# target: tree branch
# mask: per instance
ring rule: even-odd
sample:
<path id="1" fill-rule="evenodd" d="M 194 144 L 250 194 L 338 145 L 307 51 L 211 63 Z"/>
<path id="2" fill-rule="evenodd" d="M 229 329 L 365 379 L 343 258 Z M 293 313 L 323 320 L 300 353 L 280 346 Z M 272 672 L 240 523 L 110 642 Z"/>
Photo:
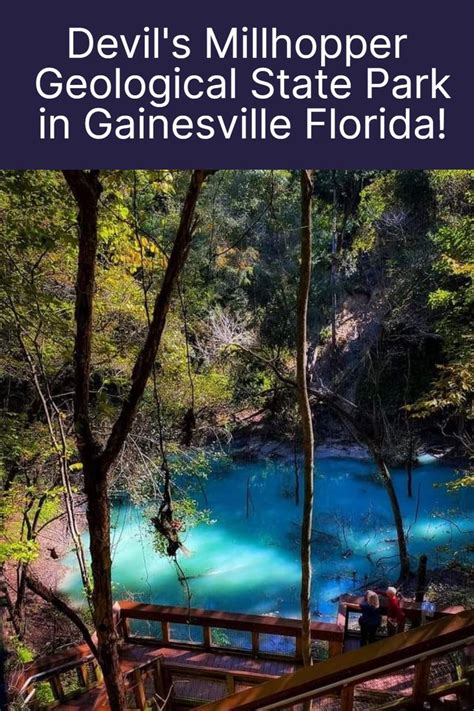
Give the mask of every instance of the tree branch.
<path id="1" fill-rule="evenodd" d="M 163 279 L 160 291 L 155 302 L 152 319 L 146 340 L 137 358 L 132 374 L 132 384 L 127 398 L 124 402 L 119 416 L 114 425 L 104 451 L 100 458 L 100 468 L 101 472 L 107 472 L 118 455 L 131 427 L 137 408 L 152 370 L 160 343 L 171 301 L 172 294 L 187 257 L 191 243 L 195 226 L 194 219 L 196 205 L 202 186 L 208 175 L 215 171 L 195 170 L 192 174 L 182 211 L 181 217 L 173 247 Z"/>
<path id="2" fill-rule="evenodd" d="M 50 589 L 45 586 L 31 571 L 26 571 L 26 583 L 29 589 L 64 615 L 76 626 L 81 633 L 85 642 L 89 647 L 93 655 L 97 658 L 97 648 L 87 627 L 78 614 L 63 600 Z"/>

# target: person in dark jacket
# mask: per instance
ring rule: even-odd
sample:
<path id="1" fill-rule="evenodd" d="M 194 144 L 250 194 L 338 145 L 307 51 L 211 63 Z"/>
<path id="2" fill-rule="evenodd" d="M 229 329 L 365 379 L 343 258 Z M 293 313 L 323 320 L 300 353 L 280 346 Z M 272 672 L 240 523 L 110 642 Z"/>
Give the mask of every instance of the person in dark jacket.
<path id="1" fill-rule="evenodd" d="M 375 641 L 377 630 L 381 623 L 381 615 L 379 607 L 379 597 L 374 591 L 368 590 L 363 601 L 360 606 L 362 613 L 361 617 L 359 619 L 359 623 L 361 631 L 361 647 Z"/>

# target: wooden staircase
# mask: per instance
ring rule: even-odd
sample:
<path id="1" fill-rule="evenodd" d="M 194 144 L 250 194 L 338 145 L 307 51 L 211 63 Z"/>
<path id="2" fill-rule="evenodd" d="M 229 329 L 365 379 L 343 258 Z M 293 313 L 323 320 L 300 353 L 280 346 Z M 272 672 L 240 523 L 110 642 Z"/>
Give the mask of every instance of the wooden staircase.
<path id="1" fill-rule="evenodd" d="M 474 640 L 474 611 L 467 612 L 445 617 L 407 632 L 393 636 L 357 650 L 343 654 L 309 668 L 304 668 L 286 676 L 202 707 L 200 711 L 246 711 L 297 708 L 305 702 L 311 702 L 312 708 L 327 711 L 383 711 L 391 709 L 420 709 L 450 708 L 474 711 L 474 667 L 472 663 Z"/>

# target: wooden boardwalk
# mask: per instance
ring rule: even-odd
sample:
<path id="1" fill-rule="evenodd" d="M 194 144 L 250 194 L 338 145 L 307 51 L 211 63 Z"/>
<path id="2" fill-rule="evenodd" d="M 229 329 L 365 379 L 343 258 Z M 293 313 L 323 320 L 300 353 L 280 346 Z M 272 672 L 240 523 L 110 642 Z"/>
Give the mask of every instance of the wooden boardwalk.
<path id="1" fill-rule="evenodd" d="M 365 711 L 380 707 L 401 709 L 413 701 L 428 700 L 434 702 L 441 697 L 465 704 L 456 708 L 471 709 L 471 701 L 464 703 L 474 676 L 473 655 L 466 652 L 474 636 L 474 618 L 472 612 L 442 614 L 437 621 L 358 650 L 360 641 L 349 624 L 349 612 L 359 607 L 350 602 L 340 609 L 337 625 L 312 623 L 312 637 L 318 643 L 325 642 L 329 659 L 312 667 L 302 668 L 299 622 L 290 620 L 138 604 L 123 603 L 117 625 L 121 640 L 119 648 L 120 660 L 127 696 L 127 707 L 131 710 L 158 708 L 168 699 L 170 708 L 181 711 L 193 706 L 206 705 L 205 711 L 229 711 L 241 705 L 248 711 L 285 700 L 296 711 L 301 697 L 313 696 L 312 707 L 315 711 Z M 79 645 L 53 657 L 37 660 L 23 675 L 21 692 L 32 700 L 31 708 L 35 708 L 34 696 L 38 683 L 48 683 L 61 711 L 110 711 L 97 662 L 85 645 Z M 187 632 L 185 641 L 175 638 L 183 629 Z"/>
<path id="2" fill-rule="evenodd" d="M 143 665 L 155 662 L 159 659 L 164 669 L 169 669 L 175 695 L 181 702 L 204 703 L 220 700 L 229 694 L 225 679 L 212 677 L 213 672 L 248 675 L 253 683 L 236 683 L 234 688 L 236 692 L 295 671 L 301 666 L 285 661 L 258 659 L 231 654 L 211 653 L 200 650 L 195 650 L 127 644 L 122 647 L 120 655 L 122 671 L 126 674 Z M 362 709 L 378 700 L 385 702 L 410 695 L 414 676 L 414 667 L 409 667 L 359 684 L 355 708 Z M 77 699 L 73 699 L 57 707 L 58 711 L 110 711 L 103 686 L 91 690 Z M 436 671 L 440 681 L 446 683 L 451 680 L 445 663 L 440 660 L 432 666 L 432 673 Z M 326 705 L 320 702 L 320 708 L 330 708 L 338 706 L 336 700 L 327 698 Z M 187 672 L 207 670 L 208 678 L 200 678 Z M 348 646 L 353 649 L 359 648 L 359 640 L 352 638 Z"/>
<path id="3" fill-rule="evenodd" d="M 236 655 L 204 652 L 200 650 L 193 651 L 173 648 L 161 648 L 157 652 L 162 658 L 165 664 L 170 663 L 192 665 L 223 670 L 238 671 L 267 676 L 278 676 L 295 671 L 299 666 L 294 663 L 276 660 L 260 659 L 255 659 L 247 656 L 243 657 Z M 132 646 L 141 652 L 144 647 Z M 129 653 L 125 650 L 125 656 L 127 659 Z"/>
<path id="4" fill-rule="evenodd" d="M 200 649 L 193 650 L 158 646 L 147 646 L 140 644 L 124 644 L 120 651 L 121 668 L 125 675 L 140 667 L 160 660 L 164 670 L 169 670 L 175 694 L 179 699 L 190 700 L 204 703 L 220 699 L 227 695 L 229 691 L 226 682 L 226 673 L 242 677 L 243 681 L 235 683 L 234 690 L 239 691 L 259 683 L 273 679 L 296 670 L 300 665 L 284 661 L 252 658 L 248 656 L 207 652 Z M 90 711 L 110 711 L 103 687 L 101 686 L 56 707 L 60 711 L 71 711 L 80 709 Z M 197 678 L 196 673 L 202 674 L 204 669 L 208 678 Z"/>

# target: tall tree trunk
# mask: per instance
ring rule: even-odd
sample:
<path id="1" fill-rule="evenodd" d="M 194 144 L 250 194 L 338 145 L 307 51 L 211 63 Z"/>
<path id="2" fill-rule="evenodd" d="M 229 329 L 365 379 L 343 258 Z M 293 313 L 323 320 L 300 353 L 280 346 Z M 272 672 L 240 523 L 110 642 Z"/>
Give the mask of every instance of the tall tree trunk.
<path id="1" fill-rule="evenodd" d="M 337 344 L 336 335 L 337 337 L 336 326 L 337 302 L 336 281 L 337 237 L 337 211 L 336 188 L 334 183 L 333 192 L 333 222 L 332 237 L 331 260 L 330 285 L 331 291 L 331 344 L 334 353 Z"/>
<path id="2" fill-rule="evenodd" d="M 67 170 L 64 175 L 79 208 L 79 250 L 75 308 L 76 330 L 74 360 L 75 372 L 74 420 L 77 445 L 83 467 L 90 541 L 91 562 L 94 585 L 92 593 L 93 617 L 98 639 L 98 658 L 103 674 L 111 709 L 115 711 L 126 711 L 126 700 L 118 653 L 112 598 L 110 528 L 110 509 L 107 486 L 109 473 L 131 428 L 137 409 L 153 367 L 164 329 L 173 291 L 186 261 L 193 234 L 195 209 L 202 185 L 211 171 L 197 170 L 192 173 L 173 247 L 156 301 L 147 336 L 133 369 L 129 394 L 113 427 L 105 448 L 101 448 L 94 436 L 90 423 L 89 396 L 91 369 L 91 348 L 93 328 L 93 303 L 95 288 L 95 273 L 97 253 L 97 222 L 99 198 L 102 190 L 98 171 Z"/>
<path id="3" fill-rule="evenodd" d="M 91 565 L 94 584 L 92 594 L 92 601 L 94 624 L 97 634 L 98 660 L 103 674 L 111 709 L 119 709 L 126 708 L 125 695 L 117 645 L 118 638 L 116 630 L 113 606 L 111 569 L 112 565 L 110 539 L 110 510 L 106 478 L 97 466 L 84 465 L 85 491 L 88 499 L 87 516 L 90 538 Z"/>
<path id="4" fill-rule="evenodd" d="M 413 474 L 412 476 L 413 468 L 413 442 L 412 438 L 411 433 L 409 434 L 408 451 L 406 463 L 407 483 L 407 494 L 409 498 L 413 498 Z"/>
<path id="5" fill-rule="evenodd" d="M 6 666 L 7 660 L 11 651 L 8 644 L 8 612 L 11 608 L 7 586 L 4 573 L 4 563 L 0 564 L 0 600 L 2 604 L 0 604 L 0 711 L 8 711 L 9 706 L 8 701 L 6 670 Z M 3 531 L 4 518 L 0 513 L 0 531 Z"/>
<path id="6" fill-rule="evenodd" d="M 313 186 L 313 171 L 303 170 L 301 176 L 301 251 L 300 274 L 297 304 L 297 332 L 296 336 L 297 352 L 297 365 L 296 372 L 298 400 L 301 422 L 304 459 L 303 512 L 301 535 L 301 590 L 300 594 L 302 623 L 302 653 L 304 666 L 312 664 L 311 645 L 311 583 L 312 579 L 311 552 L 314 484 L 314 440 L 311 407 L 307 387 L 307 316 L 311 276 L 312 218 L 311 214 Z"/>
<path id="7" fill-rule="evenodd" d="M 19 637 L 22 639 L 25 632 L 25 604 L 26 582 L 26 577 L 27 563 L 19 563 L 17 569 L 17 586 L 16 597 L 13 614 L 15 627 L 20 631 Z"/>
<path id="8" fill-rule="evenodd" d="M 370 450 L 378 471 L 388 495 L 396 528 L 399 553 L 400 563 L 400 580 L 406 580 L 410 575 L 410 566 L 405 533 L 403 525 L 403 520 L 398 499 L 390 473 L 384 459 L 376 446 L 369 444 Z"/>
<path id="9" fill-rule="evenodd" d="M 101 449 L 92 432 L 89 411 L 89 398 L 92 336 L 93 332 L 93 308 L 97 251 L 97 233 L 98 205 L 102 187 L 99 181 L 98 171 L 64 171 L 65 177 L 78 205 L 79 245 L 75 311 L 76 329 L 74 357 L 75 375 L 74 410 L 74 422 L 77 446 L 83 466 L 84 486 L 87 499 L 87 515 L 90 537 L 91 564 L 93 577 L 92 610 L 94 624 L 97 634 L 97 651 L 111 710 L 126 711 L 125 689 L 118 656 L 117 639 L 113 615 L 110 536 L 110 516 L 107 489 L 107 470 L 99 465 Z"/>
<path id="10" fill-rule="evenodd" d="M 408 445 L 408 449 L 406 462 L 407 482 L 407 493 L 409 498 L 413 498 L 413 483 L 412 479 L 413 463 L 413 450 L 414 446 L 413 435 L 411 426 L 409 413 L 406 407 L 409 402 L 409 398 L 411 374 L 411 362 L 410 351 L 408 347 L 407 352 L 407 362 L 406 383 L 404 400 L 405 410 L 405 424 L 407 433 Z"/>

